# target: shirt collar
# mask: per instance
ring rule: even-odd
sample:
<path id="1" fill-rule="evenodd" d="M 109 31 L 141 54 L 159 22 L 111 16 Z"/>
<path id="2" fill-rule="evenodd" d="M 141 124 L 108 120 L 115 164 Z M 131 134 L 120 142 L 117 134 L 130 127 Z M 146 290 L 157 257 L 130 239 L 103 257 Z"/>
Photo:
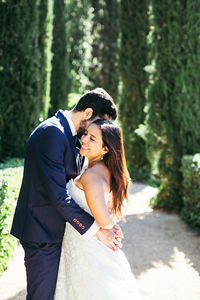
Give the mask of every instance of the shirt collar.
<path id="1" fill-rule="evenodd" d="M 71 118 L 69 111 L 65 110 L 64 113 L 65 116 L 69 124 L 69 126 L 71 130 L 73 136 L 77 135 L 77 132 L 74 124 Z"/>

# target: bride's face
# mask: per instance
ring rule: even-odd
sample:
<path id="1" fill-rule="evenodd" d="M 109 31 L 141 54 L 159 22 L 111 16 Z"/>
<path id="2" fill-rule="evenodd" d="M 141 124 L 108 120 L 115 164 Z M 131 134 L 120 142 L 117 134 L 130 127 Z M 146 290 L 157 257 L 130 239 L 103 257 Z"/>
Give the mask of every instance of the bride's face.
<path id="1" fill-rule="evenodd" d="M 80 149 L 80 154 L 87 157 L 89 160 L 90 161 L 96 160 L 101 158 L 106 152 L 107 154 L 107 148 L 104 146 L 103 145 L 102 135 L 101 131 L 97 125 L 95 124 L 91 124 L 85 132 L 85 133 L 81 138 L 82 145 Z"/>

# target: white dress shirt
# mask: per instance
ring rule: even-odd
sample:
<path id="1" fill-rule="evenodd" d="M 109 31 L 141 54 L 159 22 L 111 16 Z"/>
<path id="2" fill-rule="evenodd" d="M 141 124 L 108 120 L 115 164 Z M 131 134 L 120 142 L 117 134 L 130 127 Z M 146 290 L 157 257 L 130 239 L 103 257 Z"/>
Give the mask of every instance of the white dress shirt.
<path id="1" fill-rule="evenodd" d="M 99 226 L 97 222 L 95 220 L 94 222 L 88 230 L 82 235 L 85 239 L 89 239 L 96 234 L 100 227 Z M 75 136 L 77 133 L 75 126 L 71 118 L 69 111 L 65 110 L 64 113 L 65 116 L 67 120 L 71 131 L 73 136 Z"/>

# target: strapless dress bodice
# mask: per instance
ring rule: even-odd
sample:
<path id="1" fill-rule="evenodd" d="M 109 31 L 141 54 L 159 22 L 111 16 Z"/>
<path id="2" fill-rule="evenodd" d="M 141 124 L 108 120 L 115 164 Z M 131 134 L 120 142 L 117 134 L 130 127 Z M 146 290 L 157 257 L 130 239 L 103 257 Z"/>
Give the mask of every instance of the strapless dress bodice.
<path id="1" fill-rule="evenodd" d="M 92 214 L 88 206 L 84 191 L 77 186 L 76 185 L 74 181 L 74 180 L 71 179 L 67 184 L 67 186 L 69 193 L 74 201 L 82 208 L 87 212 L 91 214 L 92 216 Z M 107 203 L 110 196 L 110 193 L 104 195 L 105 197 L 105 202 Z"/>

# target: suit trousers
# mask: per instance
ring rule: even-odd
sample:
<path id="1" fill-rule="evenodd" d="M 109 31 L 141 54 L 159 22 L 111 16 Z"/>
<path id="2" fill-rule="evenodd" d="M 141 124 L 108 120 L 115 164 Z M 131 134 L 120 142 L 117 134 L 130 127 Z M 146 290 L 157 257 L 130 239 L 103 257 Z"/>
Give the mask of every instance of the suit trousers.
<path id="1" fill-rule="evenodd" d="M 25 262 L 27 281 L 27 295 L 26 300 L 53 300 L 55 291 L 59 264 L 61 252 L 61 247 L 62 243 L 41 243 L 29 242 L 20 240 L 25 252 L 25 259 L 24 257 Z"/>

